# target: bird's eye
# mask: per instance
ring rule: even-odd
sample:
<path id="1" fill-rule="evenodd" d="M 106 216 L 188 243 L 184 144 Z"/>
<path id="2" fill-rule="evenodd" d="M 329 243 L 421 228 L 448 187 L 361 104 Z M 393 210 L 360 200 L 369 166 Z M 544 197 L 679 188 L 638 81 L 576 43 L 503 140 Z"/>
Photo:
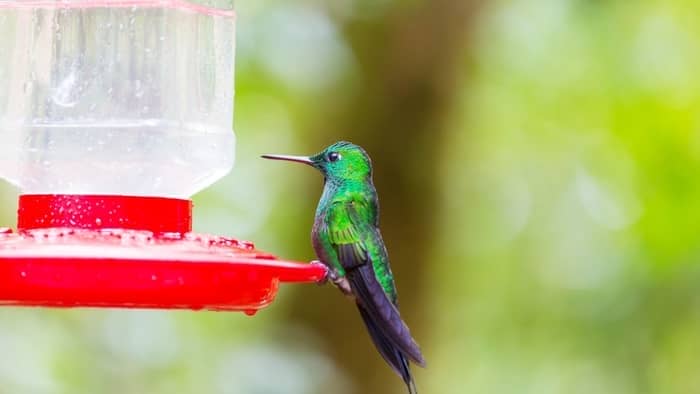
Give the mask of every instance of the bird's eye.
<path id="1" fill-rule="evenodd" d="M 330 152 L 328 155 L 328 159 L 330 162 L 334 162 L 338 161 L 343 157 L 337 152 Z"/>

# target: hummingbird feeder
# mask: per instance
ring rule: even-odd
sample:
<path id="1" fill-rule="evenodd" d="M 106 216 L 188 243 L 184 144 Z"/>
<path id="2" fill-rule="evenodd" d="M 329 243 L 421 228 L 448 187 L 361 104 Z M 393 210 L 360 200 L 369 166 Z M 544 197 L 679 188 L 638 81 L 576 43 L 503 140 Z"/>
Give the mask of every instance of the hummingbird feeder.
<path id="1" fill-rule="evenodd" d="M 256 249 L 252 243 L 231 238 L 192 233 L 192 195 L 229 173 L 234 161 L 233 109 L 235 22 L 233 0 L 0 0 L 0 176 L 20 189 L 17 229 L 0 228 L 0 305 L 59 307 L 100 307 L 227 310 L 253 313 L 273 301 L 280 282 L 317 282 L 327 275 L 324 266 L 283 261 Z"/>

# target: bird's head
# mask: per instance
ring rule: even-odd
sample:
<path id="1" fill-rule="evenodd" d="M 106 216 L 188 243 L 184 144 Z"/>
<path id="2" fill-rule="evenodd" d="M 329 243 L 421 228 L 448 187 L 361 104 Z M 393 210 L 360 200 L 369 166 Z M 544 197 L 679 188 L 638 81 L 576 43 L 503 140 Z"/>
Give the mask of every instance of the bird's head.
<path id="1" fill-rule="evenodd" d="M 329 146 L 319 153 L 312 156 L 264 155 L 261 157 L 269 159 L 291 161 L 307 164 L 321 171 L 327 179 L 339 181 L 355 180 L 362 181 L 370 178 L 372 170 L 371 160 L 365 150 L 359 146 L 345 141 L 340 141 Z"/>

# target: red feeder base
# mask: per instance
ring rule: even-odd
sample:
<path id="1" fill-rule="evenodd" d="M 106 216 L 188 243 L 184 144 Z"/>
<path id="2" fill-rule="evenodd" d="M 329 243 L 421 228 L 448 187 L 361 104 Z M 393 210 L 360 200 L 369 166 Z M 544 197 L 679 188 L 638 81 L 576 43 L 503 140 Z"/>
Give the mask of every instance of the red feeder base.
<path id="1" fill-rule="evenodd" d="M 0 230 L 0 305 L 63 307 L 106 307 L 244 311 L 251 314 L 273 302 L 280 282 L 316 282 L 325 278 L 326 268 L 319 264 L 305 264 L 281 261 L 269 254 L 256 250 L 252 243 L 229 238 L 189 233 L 191 202 L 185 200 L 113 196 L 41 196 L 25 195 L 20 198 L 19 219 L 19 233 L 13 233 L 10 229 Z M 154 212 L 171 215 L 165 222 L 153 216 Z"/>

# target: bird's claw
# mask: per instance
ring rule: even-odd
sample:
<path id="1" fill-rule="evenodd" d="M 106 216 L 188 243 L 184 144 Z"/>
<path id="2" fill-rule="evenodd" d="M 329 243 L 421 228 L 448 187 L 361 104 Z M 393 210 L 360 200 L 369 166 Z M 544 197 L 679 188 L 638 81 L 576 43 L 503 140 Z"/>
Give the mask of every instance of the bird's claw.
<path id="1" fill-rule="evenodd" d="M 336 269 L 329 268 L 327 278 L 329 280 L 344 294 L 348 296 L 352 296 L 352 290 L 348 280 L 345 276 L 341 276 Z"/>
<path id="2" fill-rule="evenodd" d="M 333 283 L 337 283 L 340 278 L 340 277 L 338 274 L 337 270 L 331 268 L 331 269 L 328 270 L 327 280 L 329 280 L 333 282 Z"/>
<path id="3" fill-rule="evenodd" d="M 336 277 L 336 279 L 332 281 L 336 287 L 345 295 L 349 297 L 354 299 L 354 294 L 347 278 L 343 276 L 344 277 Z"/>
<path id="4" fill-rule="evenodd" d="M 316 282 L 320 286 L 327 284 L 329 280 L 334 282 L 337 278 L 337 274 L 334 270 L 329 267 L 326 266 L 326 274 L 323 278 Z M 325 266 L 321 261 L 317 260 L 313 260 L 310 264 L 320 264 Z"/>
<path id="5" fill-rule="evenodd" d="M 316 283 L 321 286 L 326 284 L 330 281 L 346 295 L 352 295 L 352 291 L 350 285 L 346 277 L 340 275 L 337 270 L 331 267 L 327 267 L 327 271 L 325 277 Z M 322 264 L 320 261 L 316 260 L 311 263 L 317 263 Z"/>

